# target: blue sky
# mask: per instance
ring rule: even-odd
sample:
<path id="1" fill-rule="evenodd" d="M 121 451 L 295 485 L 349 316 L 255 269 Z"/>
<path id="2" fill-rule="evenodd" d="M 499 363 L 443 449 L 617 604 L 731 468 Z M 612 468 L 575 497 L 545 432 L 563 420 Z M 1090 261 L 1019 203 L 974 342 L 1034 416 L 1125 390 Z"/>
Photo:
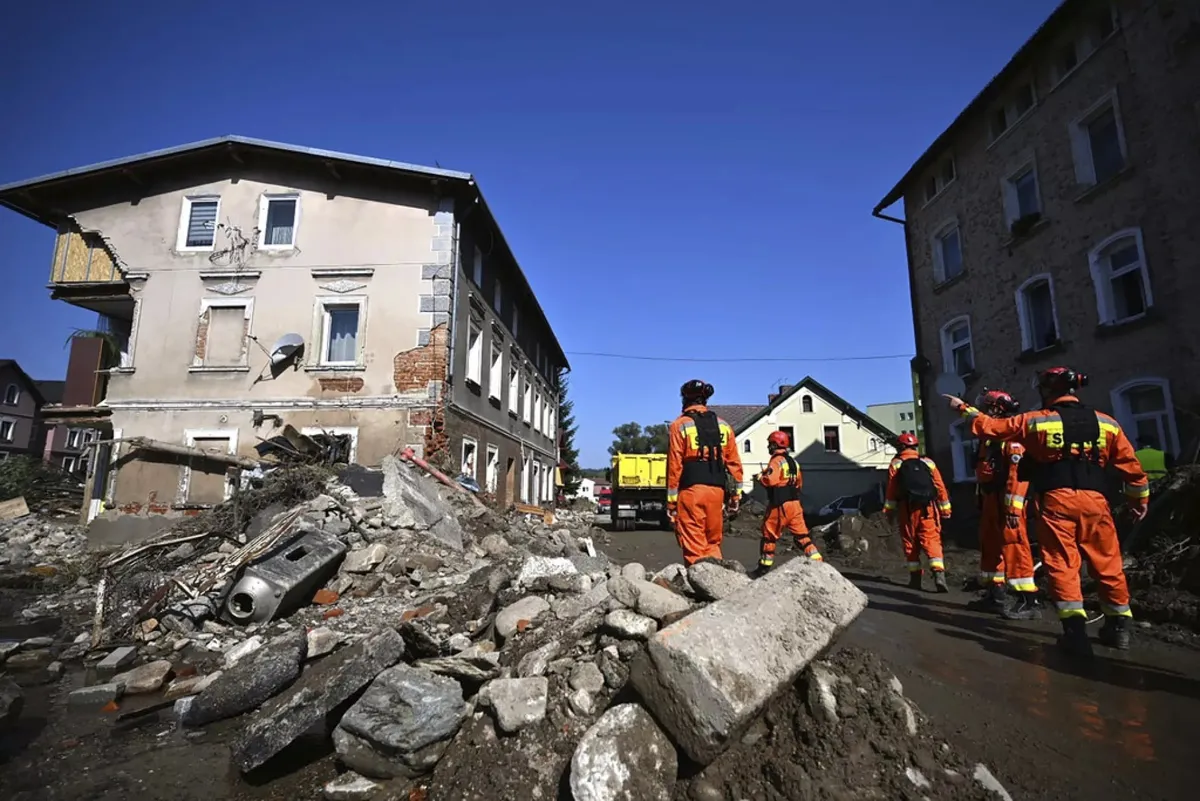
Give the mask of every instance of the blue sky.
<path id="1" fill-rule="evenodd" d="M 236 134 L 474 172 L 566 351 L 731 359 L 911 355 L 913 349 L 902 228 L 871 218 L 870 209 L 1055 7 L 1054 0 L 983 3 L 945 0 L 731 3 L 606 3 L 602 11 L 556 3 L 293 2 L 286 6 L 218 1 L 187 5 L 130 0 L 114 5 L 69 0 L 11 10 L 0 37 L 1 183 L 224 134 Z M 615 424 L 666 420 L 678 413 L 678 385 L 696 376 L 716 385 L 715 403 L 761 403 L 773 385 L 811 375 L 858 406 L 909 397 L 908 358 L 804 363 L 631 361 L 573 355 L 571 382 L 584 466 L 601 466 Z M 94 315 L 50 300 L 46 285 L 53 234 L 20 216 L 0 210 L 1 264 L 9 289 L 0 302 L 0 357 L 15 358 L 38 379 L 65 373 L 64 340 L 72 327 L 93 327 Z"/>

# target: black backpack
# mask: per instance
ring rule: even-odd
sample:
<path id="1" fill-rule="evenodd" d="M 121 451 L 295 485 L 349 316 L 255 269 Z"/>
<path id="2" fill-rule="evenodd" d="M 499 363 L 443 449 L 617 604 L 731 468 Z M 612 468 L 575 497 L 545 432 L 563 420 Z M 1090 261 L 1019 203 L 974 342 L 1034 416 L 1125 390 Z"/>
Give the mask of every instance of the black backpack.
<path id="1" fill-rule="evenodd" d="M 931 468 L 921 458 L 905 459 L 898 469 L 897 475 L 903 498 L 910 507 L 924 507 L 934 502 L 937 496 Z"/>

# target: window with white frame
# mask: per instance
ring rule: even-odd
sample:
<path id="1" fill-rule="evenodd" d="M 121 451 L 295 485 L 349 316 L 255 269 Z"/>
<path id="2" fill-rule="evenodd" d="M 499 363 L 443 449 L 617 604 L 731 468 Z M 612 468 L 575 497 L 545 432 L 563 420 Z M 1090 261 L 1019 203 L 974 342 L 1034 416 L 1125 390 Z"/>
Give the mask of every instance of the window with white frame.
<path id="1" fill-rule="evenodd" d="M 177 251 L 209 251 L 213 249 L 218 222 L 220 199 L 216 196 L 184 197 L 177 239 Z"/>
<path id="2" fill-rule="evenodd" d="M 942 192 L 956 177 L 956 165 L 953 157 L 948 157 L 935 167 L 926 180 L 924 192 L 924 199 L 926 203 L 930 202 Z"/>
<path id="3" fill-rule="evenodd" d="M 543 404 L 542 397 L 540 393 L 535 392 L 534 396 L 533 427 L 535 431 L 542 431 Z"/>
<path id="4" fill-rule="evenodd" d="M 488 445 L 486 451 L 485 488 L 486 492 L 495 494 L 498 486 L 499 464 L 499 454 L 497 446 L 492 445 Z"/>
<path id="5" fill-rule="evenodd" d="M 868 450 L 871 452 L 877 452 L 879 448 L 879 443 L 877 439 L 873 438 L 869 438 L 868 445 Z"/>
<path id="6" fill-rule="evenodd" d="M 16 384 L 8 384 L 5 391 L 4 398 L 4 405 L 14 406 L 18 405 L 21 395 L 21 388 Z"/>
<path id="7" fill-rule="evenodd" d="M 990 119 L 990 133 L 993 142 L 1014 126 L 1030 112 L 1036 104 L 1036 97 L 1032 81 L 1026 81 L 1017 85 L 1009 94 L 1000 105 L 993 110 Z"/>
<path id="8" fill-rule="evenodd" d="M 84 446 L 85 442 L 84 435 L 86 430 L 72 428 L 68 429 L 66 447 L 72 450 L 79 450 Z"/>
<path id="9" fill-rule="evenodd" d="M 14 441 L 15 435 L 16 421 L 8 418 L 0 418 L 0 442 L 10 443 Z"/>
<path id="10" fill-rule="evenodd" d="M 477 457 L 477 453 L 478 449 L 476 440 L 465 436 L 462 441 L 460 473 L 476 479 Z"/>
<path id="11" fill-rule="evenodd" d="M 247 365 L 248 345 L 253 309 L 253 298 L 221 299 L 202 298 L 201 311 L 197 331 L 196 345 L 193 362 L 194 367 L 238 367 Z"/>
<path id="12" fill-rule="evenodd" d="M 548 403 L 547 410 L 548 425 L 546 431 L 548 437 L 553 440 L 556 438 L 557 430 L 557 410 L 550 408 Z"/>
<path id="13" fill-rule="evenodd" d="M 67 456 L 62 459 L 62 468 L 64 472 L 70 474 L 76 472 L 78 465 L 78 460 L 74 457 Z"/>
<path id="14" fill-rule="evenodd" d="M 1089 254 L 1090 267 L 1096 290 L 1098 314 L 1101 324 L 1116 324 L 1143 316 L 1153 303 L 1141 229 L 1126 229 L 1108 238 L 1095 247 Z"/>
<path id="15" fill-rule="evenodd" d="M 493 308 L 497 314 L 501 314 L 503 302 L 503 286 L 498 276 L 494 281 Z"/>
<path id="16" fill-rule="evenodd" d="M 743 442 L 743 453 L 750 453 L 752 448 L 752 444 L 750 439 L 745 439 Z"/>
<path id="17" fill-rule="evenodd" d="M 802 413 L 813 413 L 813 401 L 811 395 L 805 395 L 801 397 Z"/>
<path id="18" fill-rule="evenodd" d="M 1127 163 L 1126 141 L 1121 121 L 1117 96 L 1115 91 L 1106 95 L 1070 125 L 1070 135 L 1077 183 L 1088 187 L 1099 184 L 1113 177 L 1124 169 Z"/>
<path id="19" fill-rule="evenodd" d="M 519 369 L 516 365 L 516 358 L 510 354 L 510 360 L 511 364 L 508 375 L 508 412 L 515 417 L 519 413 L 520 383 L 520 374 Z"/>
<path id="20" fill-rule="evenodd" d="M 555 490 L 555 471 L 551 463 L 545 463 L 543 474 L 545 483 L 545 499 L 552 504 L 554 500 Z"/>
<path id="21" fill-rule="evenodd" d="M 1024 165 L 1005 178 L 1003 188 L 1003 194 L 1006 222 L 1010 230 L 1018 220 L 1036 220 L 1041 214 L 1040 196 L 1036 166 L 1031 162 Z"/>
<path id="22" fill-rule="evenodd" d="M 494 339 L 491 345 L 488 393 L 490 398 L 500 400 L 502 391 L 503 373 L 503 346 Z"/>
<path id="23" fill-rule="evenodd" d="M 325 366 L 356 366 L 359 362 L 362 347 L 365 298 L 352 299 L 348 298 L 322 299 L 318 301 L 318 310 L 320 330 L 320 365 Z"/>
<path id="24" fill-rule="evenodd" d="M 474 251 L 472 278 L 477 287 L 482 287 L 483 283 L 483 254 L 477 246 Z"/>
<path id="25" fill-rule="evenodd" d="M 529 457 L 523 455 L 522 460 L 521 491 L 521 499 L 523 503 L 529 503 L 530 495 L 531 465 Z"/>
<path id="26" fill-rule="evenodd" d="M 541 479 L 542 473 L 542 466 L 539 461 L 533 460 L 532 465 L 530 503 L 535 506 L 540 504 L 542 483 Z"/>
<path id="27" fill-rule="evenodd" d="M 259 230 L 259 247 L 265 249 L 290 249 L 294 246 L 299 213 L 299 197 L 297 193 L 274 195 L 263 195 L 260 199 L 258 226 Z"/>
<path id="28" fill-rule="evenodd" d="M 931 240 L 934 266 L 935 283 L 940 283 L 953 279 L 963 272 L 963 263 L 961 233 L 957 221 L 950 221 L 937 230 Z"/>
<path id="29" fill-rule="evenodd" d="M 1112 393 L 1112 402 L 1116 417 L 1135 448 L 1152 447 L 1174 454 L 1178 453 L 1178 438 L 1173 405 L 1168 381 L 1160 378 L 1144 378 L 1128 382 L 1114 389 Z"/>
<path id="30" fill-rule="evenodd" d="M 524 380 L 524 387 L 523 410 L 522 419 L 527 424 L 531 424 L 531 417 L 533 397 L 533 392 L 528 374 Z"/>
<path id="31" fill-rule="evenodd" d="M 1056 306 L 1052 278 L 1048 273 L 1027 279 L 1016 291 L 1016 301 L 1022 340 L 1022 351 L 1038 351 L 1055 345 L 1059 340 Z"/>
<path id="32" fill-rule="evenodd" d="M 941 339 L 944 371 L 963 377 L 973 373 L 975 368 L 970 323 L 969 318 L 964 316 L 947 323 L 941 330 Z"/>
<path id="33" fill-rule="evenodd" d="M 479 387 L 482 383 L 483 339 L 481 326 L 473 319 L 469 321 L 468 340 L 468 354 L 466 379 Z"/>
<path id="34" fill-rule="evenodd" d="M 958 420 L 951 424 L 949 429 L 953 474 L 953 478 L 956 483 L 975 482 L 975 465 L 978 448 L 978 440 L 972 436 L 966 420 Z"/>
<path id="35" fill-rule="evenodd" d="M 513 307 L 512 322 L 512 332 L 514 339 L 519 335 L 519 309 L 514 301 Z"/>

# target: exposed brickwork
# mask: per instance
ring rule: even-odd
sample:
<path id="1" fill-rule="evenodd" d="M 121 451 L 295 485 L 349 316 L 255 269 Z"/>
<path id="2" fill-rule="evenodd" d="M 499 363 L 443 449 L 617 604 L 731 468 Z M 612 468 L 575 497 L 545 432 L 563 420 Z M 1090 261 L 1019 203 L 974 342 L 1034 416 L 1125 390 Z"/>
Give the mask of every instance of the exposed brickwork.
<path id="1" fill-rule="evenodd" d="M 356 393 L 362 390 L 364 386 L 364 382 L 362 378 L 357 376 L 353 377 L 321 378 L 318 381 L 320 387 L 323 392 Z"/>
<path id="2" fill-rule="evenodd" d="M 199 318 L 195 343 L 194 354 L 196 364 L 202 364 L 204 360 L 207 350 L 207 342 L 210 320 L 210 308 L 205 308 Z"/>
<path id="3" fill-rule="evenodd" d="M 970 317 L 977 377 L 967 388 L 971 398 L 984 386 L 1011 388 L 1027 406 L 1037 401 L 1028 379 L 1035 370 L 1063 362 L 1088 372 L 1093 382 L 1082 396 L 1093 405 L 1111 411 L 1113 390 L 1131 380 L 1152 377 L 1169 380 L 1181 446 L 1198 433 L 1195 416 L 1184 410 L 1200 410 L 1200 374 L 1194 369 L 1200 350 L 1200 327 L 1194 323 L 1196 302 L 1200 300 L 1200 143 L 1195 75 L 1200 74 L 1200 44 L 1181 40 L 1197 4 L 1141 3 L 1119 1 L 1121 28 L 1051 91 L 1050 64 L 1061 42 L 1047 42 L 1032 75 L 1039 104 L 989 147 L 986 110 L 966 125 L 951 145 L 958 177 L 936 198 L 925 204 L 923 176 L 906 189 L 905 216 L 908 220 L 910 280 L 914 281 L 919 353 L 933 364 L 923 376 L 923 402 L 927 417 L 926 444 L 950 481 L 953 474 L 948 429 L 954 418 L 932 388 L 933 377 L 944 368 L 940 329 L 960 314 Z M 1117 231 L 1136 228 L 1142 231 L 1154 308 L 1146 320 L 1112 329 L 1098 329 L 1099 317 L 1088 252 Z M 1070 130 L 1072 122 L 1114 89 L 1126 145 L 1128 168 L 1112 180 L 1091 189 L 1078 185 Z M 1042 353 L 1023 355 L 1015 293 L 1022 283 L 1043 272 L 1053 276 L 1060 346 Z M 1044 223 L 1024 240 L 1014 241 L 1007 228 L 1001 184 L 1032 157 L 1035 161 Z M 945 286 L 934 287 L 932 237 L 944 223 L 956 218 L 960 226 L 965 274 Z M 956 510 L 969 511 L 971 484 L 955 489 Z"/>
<path id="4" fill-rule="evenodd" d="M 442 382 L 446 378 L 448 362 L 448 326 L 442 325 L 431 330 L 429 343 L 397 354 L 394 359 L 394 384 L 397 392 L 408 392 L 424 390 L 433 382 Z"/>
<path id="5" fill-rule="evenodd" d="M 427 426 L 431 424 L 433 420 L 433 413 L 429 410 L 413 410 L 409 412 L 409 424 L 413 426 Z"/>

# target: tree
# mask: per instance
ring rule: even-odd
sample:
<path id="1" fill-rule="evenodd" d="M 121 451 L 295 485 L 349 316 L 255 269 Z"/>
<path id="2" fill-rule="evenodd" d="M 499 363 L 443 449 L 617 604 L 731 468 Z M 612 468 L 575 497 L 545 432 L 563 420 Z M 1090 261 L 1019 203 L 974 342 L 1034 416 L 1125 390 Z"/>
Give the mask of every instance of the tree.
<path id="1" fill-rule="evenodd" d="M 608 450 L 613 455 L 620 453 L 636 454 L 667 453 L 669 424 L 665 422 L 660 424 L 652 424 L 644 428 L 636 422 L 629 422 L 613 428 L 614 441 Z"/>
<path id="2" fill-rule="evenodd" d="M 565 465 L 562 478 L 564 495 L 572 496 L 578 490 L 582 476 L 578 462 L 578 451 L 574 443 L 577 427 L 573 414 L 573 402 L 567 398 L 568 381 L 565 370 L 559 373 L 559 394 L 558 429 L 560 462 Z"/>
<path id="3" fill-rule="evenodd" d="M 669 449 L 669 423 L 665 422 L 664 423 L 646 426 L 643 432 L 649 441 L 649 453 L 667 453 Z"/>

